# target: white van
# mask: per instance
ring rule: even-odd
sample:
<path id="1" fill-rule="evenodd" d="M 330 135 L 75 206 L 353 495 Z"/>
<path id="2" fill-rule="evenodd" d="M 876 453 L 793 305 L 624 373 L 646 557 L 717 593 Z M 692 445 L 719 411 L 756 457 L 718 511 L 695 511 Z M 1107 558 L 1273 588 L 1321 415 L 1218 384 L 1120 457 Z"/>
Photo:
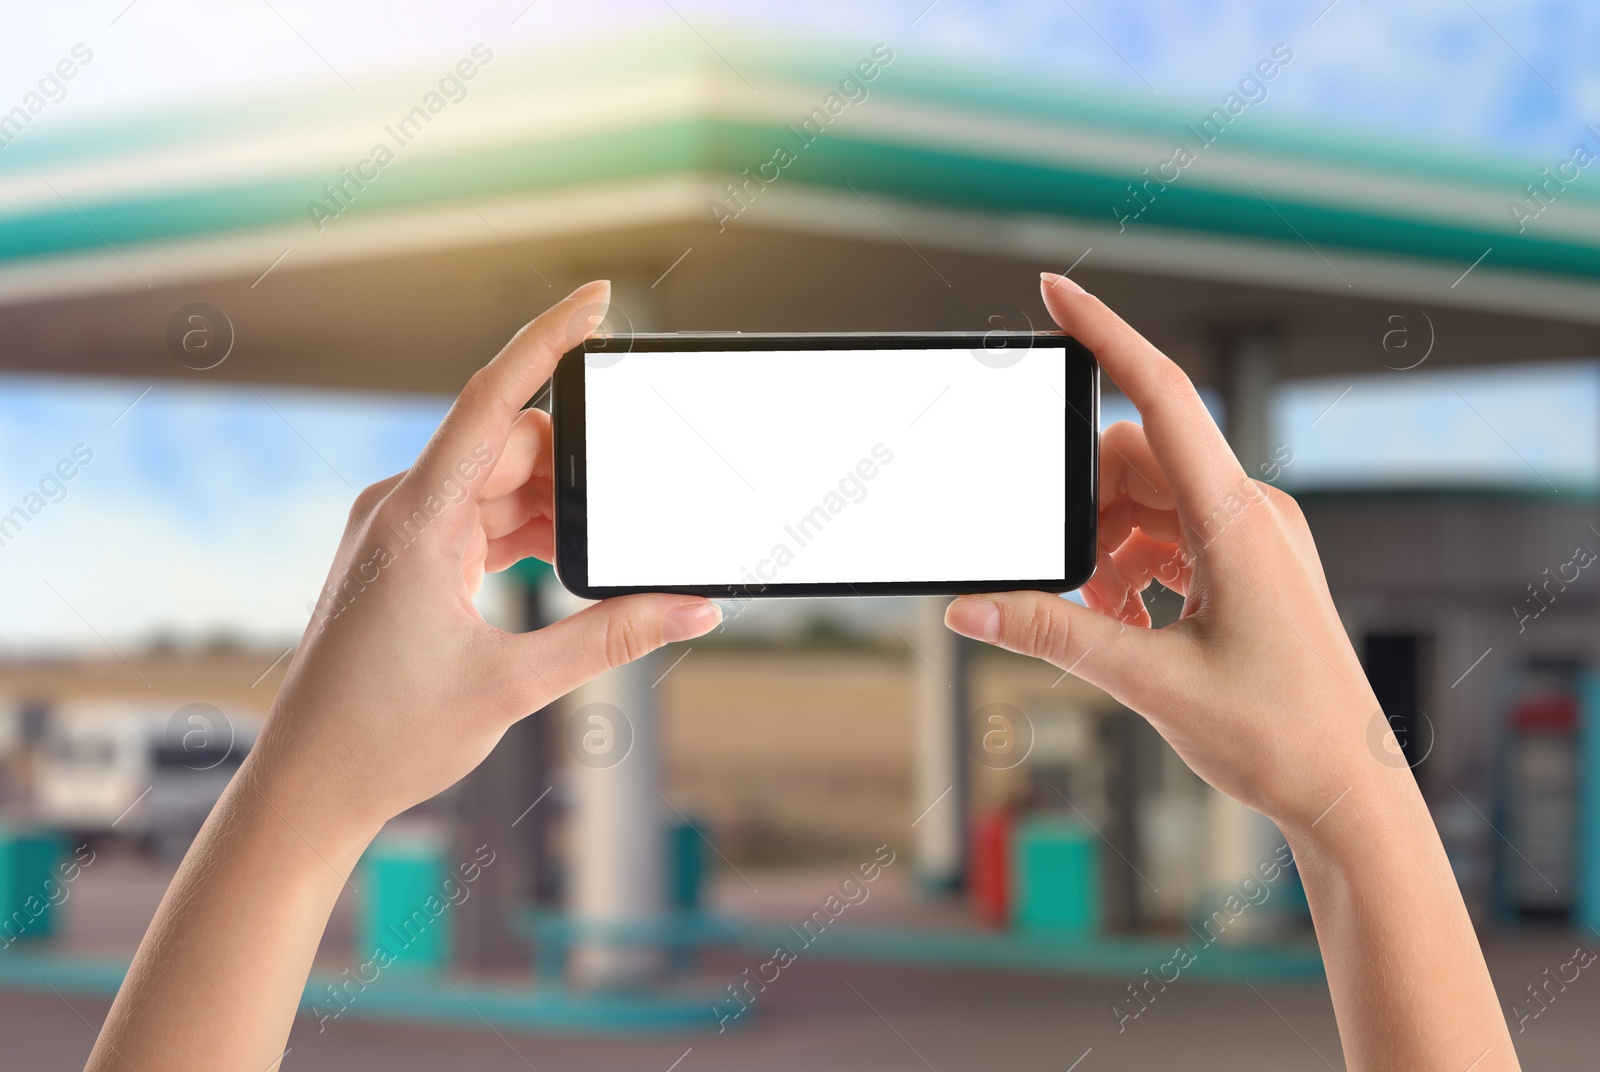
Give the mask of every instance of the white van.
<path id="1" fill-rule="evenodd" d="M 188 845 L 256 739 L 264 716 L 256 710 L 203 703 L 144 701 L 71 701 L 53 710 L 33 778 L 38 819 L 80 838 L 128 838 L 159 852 L 181 852 Z"/>

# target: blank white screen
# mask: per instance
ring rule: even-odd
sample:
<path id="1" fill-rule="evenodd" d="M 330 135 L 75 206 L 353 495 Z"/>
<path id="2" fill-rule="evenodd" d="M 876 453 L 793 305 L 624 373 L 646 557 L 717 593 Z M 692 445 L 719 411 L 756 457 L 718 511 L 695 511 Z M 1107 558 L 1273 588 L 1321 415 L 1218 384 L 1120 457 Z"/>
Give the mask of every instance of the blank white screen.
<path id="1" fill-rule="evenodd" d="M 1065 358 L 1058 348 L 1038 348 L 1006 368 L 991 367 L 965 349 L 633 353 L 621 358 L 592 354 L 585 368 L 589 581 L 592 586 L 747 585 L 777 583 L 948 582 L 1061 578 L 1065 562 Z"/>

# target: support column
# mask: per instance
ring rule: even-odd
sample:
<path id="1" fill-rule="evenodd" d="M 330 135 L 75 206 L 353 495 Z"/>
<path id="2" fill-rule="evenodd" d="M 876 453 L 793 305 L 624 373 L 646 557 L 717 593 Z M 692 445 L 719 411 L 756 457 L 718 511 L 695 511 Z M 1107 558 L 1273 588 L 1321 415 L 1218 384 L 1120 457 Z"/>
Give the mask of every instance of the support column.
<path id="1" fill-rule="evenodd" d="M 1600 672 L 1591 669 L 1578 674 L 1577 686 L 1579 702 L 1577 797 L 1578 807 L 1576 859 L 1577 889 L 1574 899 L 1573 923 L 1592 930 L 1600 927 Z"/>
<path id="2" fill-rule="evenodd" d="M 654 654 L 606 674 L 572 693 L 565 704 L 565 734 L 570 805 L 568 832 L 569 915 L 578 932 L 569 967 L 576 985 L 597 989 L 624 989 L 650 983 L 664 969 L 663 951 L 650 939 L 664 912 L 666 864 L 662 833 L 657 718 L 651 684 L 659 670 Z"/>
<path id="3" fill-rule="evenodd" d="M 1276 338 L 1268 331 L 1249 331 L 1227 337 L 1220 363 L 1220 382 L 1224 393 L 1226 437 L 1249 477 L 1261 478 L 1261 464 L 1272 455 L 1270 402 L 1278 371 L 1278 346 Z M 1209 817 L 1210 864 L 1207 884 L 1214 892 L 1233 889 L 1271 855 L 1282 839 L 1275 825 L 1265 817 L 1213 789 Z M 1263 913 L 1247 914 L 1228 930 L 1227 938 L 1236 939 L 1271 929 L 1271 920 Z"/>
<path id="4" fill-rule="evenodd" d="M 944 625 L 945 598 L 932 597 L 919 600 L 917 639 L 918 656 L 912 661 L 916 671 L 915 764 L 912 801 L 914 826 L 912 832 L 918 878 L 926 891 L 952 894 L 962 888 L 966 877 L 968 798 L 965 710 L 967 702 L 966 644 Z"/>
<path id="5" fill-rule="evenodd" d="M 568 829 L 568 914 L 578 931 L 569 966 L 574 984 L 597 989 L 624 989 L 646 985 L 661 974 L 665 961 L 662 949 L 649 938 L 663 919 L 666 883 L 661 786 L 655 695 L 651 687 L 661 672 L 659 652 L 612 671 L 571 693 L 563 704 L 565 754 L 570 803 Z M 638 271 L 593 270 L 588 276 L 611 275 L 614 312 L 608 328 L 617 331 L 649 332 L 660 328 L 648 268 Z M 556 587 L 561 613 L 569 614 L 588 604 Z"/>
<path id="6" fill-rule="evenodd" d="M 1230 336 L 1225 341 L 1221 364 L 1221 385 L 1224 397 L 1226 434 L 1229 443 L 1249 476 L 1259 479 L 1262 474 L 1259 466 L 1272 454 L 1271 395 L 1278 378 L 1278 344 L 1274 335 L 1263 329 Z"/>
<path id="7" fill-rule="evenodd" d="M 548 833 L 555 803 L 548 743 L 551 709 L 545 708 L 512 725 L 485 761 L 456 787 L 449 865 L 453 868 L 479 857 L 480 846 L 494 852 L 494 864 L 484 869 L 474 885 L 473 894 L 454 909 L 453 956 L 455 966 L 476 972 L 528 965 L 530 952 L 516 925 L 516 913 L 525 906 L 547 900 L 552 883 Z M 499 576 L 486 579 L 484 613 L 495 626 L 518 633 L 539 628 L 549 620 L 540 603 L 540 576 L 551 572 L 545 564 L 532 559 Z"/>

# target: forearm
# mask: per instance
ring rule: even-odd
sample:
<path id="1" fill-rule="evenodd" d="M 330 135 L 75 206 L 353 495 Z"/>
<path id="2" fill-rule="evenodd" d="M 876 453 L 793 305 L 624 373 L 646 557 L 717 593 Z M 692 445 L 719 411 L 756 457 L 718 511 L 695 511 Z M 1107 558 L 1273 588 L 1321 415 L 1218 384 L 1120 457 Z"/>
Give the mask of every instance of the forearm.
<path id="1" fill-rule="evenodd" d="M 1409 770 L 1379 767 L 1313 824 L 1288 834 L 1306 891 L 1323 954 L 1348 1068 L 1356 1071 L 1435 1069 L 1445 1072 L 1499 1072 L 1520 1067 L 1460 892 L 1426 806 Z"/>
<path id="2" fill-rule="evenodd" d="M 114 1004 L 89 1062 L 91 1072 L 125 1068 L 263 1071 L 281 1056 L 311 963 L 333 905 L 367 840 L 365 836 L 333 836 L 328 828 L 296 812 L 286 793 L 282 799 L 248 761 L 207 821 L 167 891 Z"/>
<path id="3" fill-rule="evenodd" d="M 601 324 L 610 284 L 597 282 L 580 288 L 523 329 L 470 381 L 412 469 L 366 488 L 356 499 L 325 587 L 320 611 L 302 637 L 260 737 L 175 877 L 115 1002 L 89 1066 L 98 1072 L 128 1064 L 143 1070 L 199 1069 L 269 1072 L 278 1061 L 329 913 L 362 851 L 386 820 L 448 789 L 481 763 L 514 722 L 623 662 L 669 642 L 692 639 L 715 629 L 721 614 L 710 600 L 682 595 L 640 594 L 606 600 L 531 633 L 506 633 L 486 623 L 471 604 L 486 569 L 499 569 L 553 547 L 550 418 L 523 405 L 548 381 L 558 362 Z M 427 533 L 405 535 L 417 519 L 426 519 Z"/>

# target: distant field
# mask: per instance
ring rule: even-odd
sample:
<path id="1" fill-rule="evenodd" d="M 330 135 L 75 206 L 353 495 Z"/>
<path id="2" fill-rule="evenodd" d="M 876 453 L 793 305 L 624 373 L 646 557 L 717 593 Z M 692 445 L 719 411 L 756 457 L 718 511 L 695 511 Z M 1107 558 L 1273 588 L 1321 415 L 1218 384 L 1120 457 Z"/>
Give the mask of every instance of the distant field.
<path id="1" fill-rule="evenodd" d="M 693 652 L 664 681 L 664 756 L 668 783 L 679 806 L 705 817 L 729 857 L 765 862 L 843 857 L 863 846 L 901 840 L 919 810 L 910 800 L 914 686 L 912 657 L 839 653 L 706 653 Z M 1096 707 L 1107 704 L 1102 694 L 1070 678 L 1051 689 L 1061 672 L 1042 663 L 1000 655 L 978 659 L 971 676 L 972 707 L 1003 701 L 1026 709 L 1046 694 L 1054 702 Z M 997 799 L 1013 778 L 975 765 L 974 793 L 979 801 Z"/>

